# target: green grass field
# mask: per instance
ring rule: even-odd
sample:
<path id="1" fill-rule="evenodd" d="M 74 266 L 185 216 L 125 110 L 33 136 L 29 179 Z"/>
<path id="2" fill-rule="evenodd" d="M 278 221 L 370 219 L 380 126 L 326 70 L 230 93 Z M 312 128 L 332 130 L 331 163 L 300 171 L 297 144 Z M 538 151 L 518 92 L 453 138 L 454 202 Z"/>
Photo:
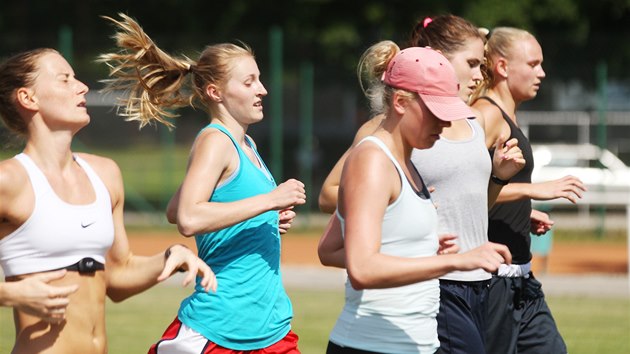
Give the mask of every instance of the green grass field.
<path id="1" fill-rule="evenodd" d="M 571 354 L 613 353 L 630 353 L 630 299 L 606 299 L 550 297 L 548 301 Z M 175 286 L 159 285 L 153 289 L 119 304 L 107 303 L 107 323 L 109 342 L 109 352 L 113 354 L 127 354 L 146 353 L 150 345 L 156 341 L 174 318 L 180 302 L 189 292 L 191 288 L 183 289 Z M 343 304 L 343 293 L 339 291 L 320 291 L 289 289 L 289 294 L 293 302 L 295 315 L 293 329 L 300 337 L 300 347 L 302 352 L 306 354 L 324 353 L 329 333 Z M 3 307 L 0 311 L 0 353 L 10 353 L 14 334 L 11 311 Z"/>

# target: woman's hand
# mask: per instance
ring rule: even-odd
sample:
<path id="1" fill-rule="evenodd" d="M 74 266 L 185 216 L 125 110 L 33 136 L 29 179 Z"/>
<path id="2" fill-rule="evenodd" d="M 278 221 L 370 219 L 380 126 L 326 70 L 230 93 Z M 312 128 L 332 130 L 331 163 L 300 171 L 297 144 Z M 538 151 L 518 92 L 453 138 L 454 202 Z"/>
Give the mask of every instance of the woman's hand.
<path id="1" fill-rule="evenodd" d="M 53 286 L 48 284 L 49 282 L 63 278 L 66 274 L 66 270 L 58 270 L 34 275 L 15 282 L 6 282 L 2 284 L 2 291 L 3 295 L 2 304 L 7 306 L 11 306 L 16 308 L 23 312 L 42 318 L 45 322 L 54 323 L 59 323 L 65 320 L 66 309 L 70 301 L 69 296 L 78 290 L 79 285 L 61 286 Z"/>
<path id="2" fill-rule="evenodd" d="M 472 270 L 481 268 L 488 272 L 492 273 L 496 272 L 501 264 L 511 264 L 512 258 L 510 251 L 506 245 L 490 242 L 488 242 L 467 252 L 462 254 L 462 261 L 458 269 L 463 270 Z"/>
<path id="3" fill-rule="evenodd" d="M 162 281 L 168 278 L 177 271 L 187 272 L 182 285 L 186 286 L 194 280 L 196 275 L 202 277 L 200 284 L 206 291 L 211 290 L 216 293 L 217 285 L 217 281 L 215 275 L 207 264 L 188 248 L 182 245 L 176 244 L 168 248 L 165 254 L 165 264 L 162 272 L 158 277 L 158 281 Z"/>
<path id="4" fill-rule="evenodd" d="M 443 234 L 439 236 L 439 246 L 437 254 L 440 255 L 451 254 L 455 254 L 459 252 L 460 248 L 455 241 L 457 238 L 457 236 L 452 234 Z"/>
<path id="5" fill-rule="evenodd" d="M 279 228 L 280 234 L 282 234 L 286 233 L 290 229 L 295 218 L 296 217 L 296 213 L 292 210 L 294 206 L 291 206 L 291 207 L 283 209 L 279 211 Z"/>
<path id="6" fill-rule="evenodd" d="M 492 174 L 502 180 L 508 181 L 524 167 L 526 162 L 518 145 L 518 140 L 515 138 L 511 139 L 506 142 L 503 136 L 500 136 L 496 141 L 494 147 L 494 153 L 492 159 Z"/>
<path id="7" fill-rule="evenodd" d="M 277 186 L 274 190 L 269 193 L 269 197 L 271 198 L 272 210 L 281 210 L 298 205 L 306 204 L 306 193 L 304 184 L 296 179 L 290 179 Z"/>
<path id="8" fill-rule="evenodd" d="M 534 234 L 539 236 L 544 234 L 551 229 L 554 223 L 550 218 L 548 214 L 532 208 L 532 211 L 530 217 L 531 226 L 529 231 Z"/>
<path id="9" fill-rule="evenodd" d="M 531 195 L 531 198 L 537 200 L 550 200 L 560 198 L 564 198 L 575 204 L 577 203 L 578 199 L 582 199 L 583 193 L 588 190 L 580 179 L 574 176 L 569 175 L 562 178 L 551 181 L 533 184 L 535 187 Z"/>

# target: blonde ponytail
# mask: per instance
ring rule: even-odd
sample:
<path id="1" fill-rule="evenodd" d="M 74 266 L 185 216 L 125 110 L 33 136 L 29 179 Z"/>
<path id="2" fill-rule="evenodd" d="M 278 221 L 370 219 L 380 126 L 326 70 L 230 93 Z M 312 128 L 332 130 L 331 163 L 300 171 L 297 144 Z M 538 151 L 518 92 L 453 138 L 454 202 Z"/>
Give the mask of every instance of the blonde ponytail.
<path id="1" fill-rule="evenodd" d="M 193 105 L 194 95 L 189 89 L 187 93 L 183 88 L 186 82 L 187 74 L 194 69 L 195 62 L 185 56 L 178 58 L 173 57 L 158 48 L 137 22 L 127 15 L 119 13 L 122 20 L 118 21 L 110 17 L 102 16 L 107 20 L 111 21 L 117 29 L 114 38 L 119 51 L 115 53 L 108 53 L 100 55 L 97 61 L 105 64 L 110 68 L 109 79 L 101 81 L 106 85 L 102 92 L 109 92 L 121 90 L 127 92 L 126 96 L 118 98 L 118 113 L 130 121 L 138 121 L 141 128 L 156 121 L 170 127 L 174 125 L 166 119 L 177 117 L 170 109 Z"/>

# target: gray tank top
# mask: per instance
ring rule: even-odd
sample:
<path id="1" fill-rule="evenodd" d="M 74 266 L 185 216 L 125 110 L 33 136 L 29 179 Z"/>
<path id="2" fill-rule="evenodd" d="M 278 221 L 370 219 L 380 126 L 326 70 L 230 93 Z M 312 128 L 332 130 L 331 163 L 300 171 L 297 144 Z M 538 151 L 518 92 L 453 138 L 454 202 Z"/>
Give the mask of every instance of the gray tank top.
<path id="1" fill-rule="evenodd" d="M 447 233 L 458 235 L 457 242 L 460 248 L 460 252 L 465 252 L 481 245 L 488 241 L 488 185 L 492 167 L 492 163 L 485 144 L 485 133 L 475 118 L 466 120 L 473 131 L 472 136 L 468 139 L 455 141 L 440 138 L 431 149 L 413 149 L 411 160 L 423 178 L 427 186 L 436 188 L 431 197 L 437 206 L 438 220 L 438 235 Z M 460 281 L 476 281 L 489 279 L 491 275 L 483 270 L 479 269 L 471 271 L 457 271 L 444 275 L 441 279 Z"/>

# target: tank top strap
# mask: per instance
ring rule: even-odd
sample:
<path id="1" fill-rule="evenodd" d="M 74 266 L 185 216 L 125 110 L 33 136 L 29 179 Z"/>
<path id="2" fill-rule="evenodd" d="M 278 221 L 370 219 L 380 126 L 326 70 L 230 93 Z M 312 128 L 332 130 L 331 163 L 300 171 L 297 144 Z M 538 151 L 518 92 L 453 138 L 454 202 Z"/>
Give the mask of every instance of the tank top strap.
<path id="1" fill-rule="evenodd" d="M 360 141 L 357 146 L 366 141 L 372 142 L 378 146 L 386 155 L 392 162 L 396 168 L 398 172 L 401 177 L 401 179 L 406 180 L 405 174 L 400 165 L 384 142 L 378 138 L 374 136 L 367 136 Z"/>
<path id="2" fill-rule="evenodd" d="M 246 134 L 245 137 L 246 141 L 251 148 L 255 155 L 261 167 L 259 169 L 271 180 L 275 183 L 275 180 L 272 175 L 271 172 L 260 155 L 259 154 L 252 139 Z"/>
<path id="3" fill-rule="evenodd" d="M 518 126 L 514 123 L 510 117 L 494 100 L 489 97 L 485 96 L 481 96 L 483 97 L 479 97 L 479 99 L 484 99 L 488 101 L 490 103 L 498 108 L 502 115 L 504 119 L 512 129 L 518 129 Z"/>
<path id="4" fill-rule="evenodd" d="M 239 165 L 238 170 L 240 170 L 242 161 L 246 161 L 245 163 L 251 166 L 262 173 L 266 178 L 275 184 L 275 180 L 263 160 L 258 153 L 256 148 L 249 136 L 245 135 L 245 140 L 247 144 L 251 147 L 254 152 L 255 156 L 259 163 L 261 167 L 260 168 L 254 164 L 243 150 L 235 139 L 228 130 L 224 126 L 217 124 L 209 124 L 200 131 L 210 128 L 214 128 L 220 131 L 226 135 L 232 142 L 235 147 L 237 152 L 239 156 Z"/>
<path id="5" fill-rule="evenodd" d="M 467 122 L 474 132 L 475 136 L 474 136 L 473 140 L 478 138 L 480 137 L 485 140 L 485 132 L 484 130 L 477 119 L 468 119 Z"/>
<path id="6" fill-rule="evenodd" d="M 367 136 L 360 141 L 357 145 L 361 144 L 365 141 L 369 141 L 375 144 L 385 153 L 395 166 L 397 170 L 403 185 L 402 189 L 409 189 L 413 193 L 419 196 L 424 199 L 430 199 L 430 194 L 422 177 L 417 169 L 413 166 L 414 169 L 418 175 L 422 186 L 422 190 L 417 191 L 413 188 L 404 171 L 389 149 L 382 140 L 374 136 Z"/>
<path id="7" fill-rule="evenodd" d="M 74 159 L 81 167 L 85 172 L 89 179 L 94 189 L 96 196 L 97 200 L 103 200 L 107 201 L 111 204 L 111 200 L 109 192 L 104 182 L 92 167 L 83 159 L 76 155 L 73 155 Z"/>
<path id="8" fill-rule="evenodd" d="M 200 133 L 205 130 L 211 128 L 217 129 L 218 130 L 225 134 L 230 139 L 240 155 L 243 153 L 243 152 L 239 145 L 231 134 L 224 126 L 217 124 L 211 124 L 213 123 L 209 124 L 200 131 Z"/>
<path id="9" fill-rule="evenodd" d="M 43 172 L 39 168 L 32 159 L 26 153 L 21 153 L 14 156 L 14 158 L 18 160 L 25 169 L 29 178 L 34 192 L 36 196 L 45 191 L 52 191 L 52 188 Z"/>

